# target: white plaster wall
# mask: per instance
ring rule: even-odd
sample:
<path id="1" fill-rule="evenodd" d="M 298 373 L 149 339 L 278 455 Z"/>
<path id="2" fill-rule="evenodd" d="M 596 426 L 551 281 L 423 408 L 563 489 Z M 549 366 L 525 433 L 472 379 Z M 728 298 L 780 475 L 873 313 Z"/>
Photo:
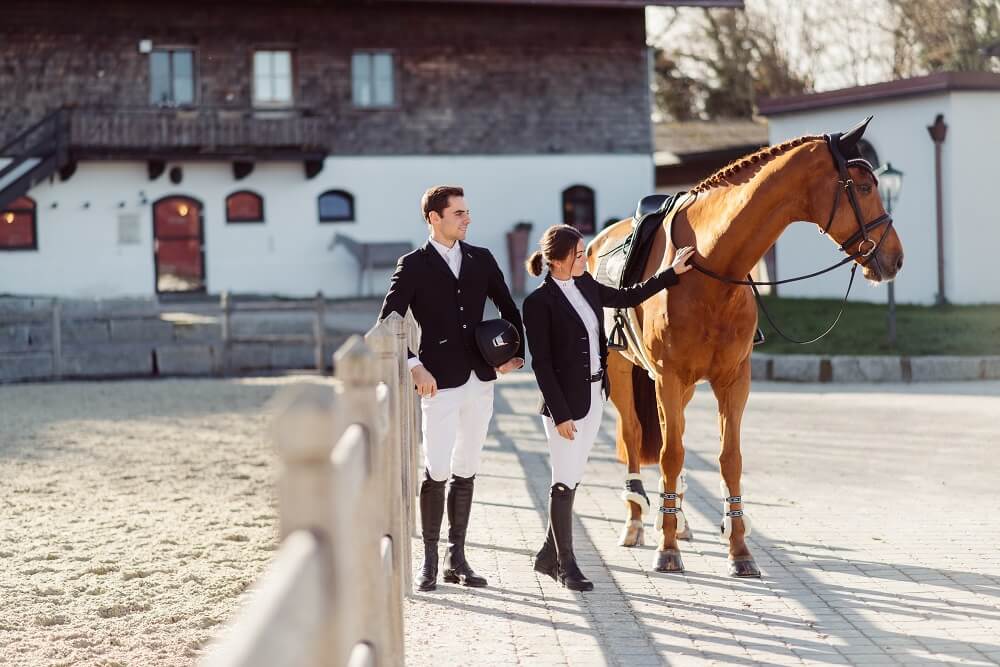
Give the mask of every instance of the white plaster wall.
<path id="1" fill-rule="evenodd" d="M 944 118 L 949 127 L 945 144 L 946 166 L 951 177 L 945 181 L 949 186 L 945 200 L 946 252 L 945 294 L 950 301 L 956 303 L 1000 303 L 1000 276 L 997 271 L 1000 261 L 1000 206 L 997 202 L 997 161 L 1000 156 L 1000 92 L 986 91 L 952 93 L 951 113 Z"/>
<path id="2" fill-rule="evenodd" d="M 183 183 L 173 186 L 165 175 L 150 183 L 144 162 L 85 162 L 69 181 L 40 184 L 29 193 L 38 205 L 38 252 L 0 252 L 0 293 L 78 297 L 142 296 L 155 294 L 152 240 L 152 204 L 167 195 L 188 195 L 203 203 L 206 276 L 208 292 L 258 293 L 305 296 L 320 290 L 331 296 L 350 296 L 357 292 L 357 268 L 345 249 L 326 249 L 336 231 L 365 241 L 405 240 L 419 246 L 428 237 L 420 212 L 419 197 L 432 184 L 456 184 L 464 186 L 473 221 L 468 241 L 491 248 L 505 272 L 509 272 L 505 235 L 518 220 L 533 222 L 532 245 L 548 225 L 562 222 L 561 193 L 568 186 L 581 183 L 595 189 L 598 230 L 605 219 L 628 217 L 639 198 L 653 190 L 653 167 L 650 155 L 562 155 L 558 156 L 384 157 L 330 157 L 318 177 L 306 180 L 301 163 L 258 163 L 253 173 L 241 181 L 234 180 L 229 162 L 175 163 L 183 168 Z M 264 197 L 265 224 L 225 224 L 224 197 L 240 188 L 256 191 Z M 317 196 L 327 189 L 342 189 L 354 194 L 356 223 L 318 223 Z M 117 244 L 117 215 L 123 211 L 140 215 L 140 243 L 133 245 Z M 384 294 L 391 269 L 374 276 L 373 291 Z M 141 205 L 140 191 L 148 201 Z"/>
<path id="3" fill-rule="evenodd" d="M 892 211 L 896 229 L 904 248 L 904 267 L 896 282 L 896 297 L 898 302 L 933 303 L 937 291 L 936 256 L 934 147 L 926 128 L 932 125 L 937 114 L 943 114 L 951 127 L 956 106 L 948 95 L 941 95 L 840 107 L 824 110 L 780 115 L 769 119 L 771 144 L 806 134 L 845 131 L 871 113 L 875 116 L 864 136 L 874 147 L 883 163 L 889 162 L 904 173 L 901 197 Z M 842 257 L 830 239 L 820 236 L 815 225 L 795 222 L 777 242 L 777 272 L 782 279 L 808 273 L 832 264 Z M 841 298 L 847 285 L 848 267 L 807 281 L 780 286 L 779 293 L 784 296 Z M 964 177 L 966 166 L 960 143 L 953 141 L 953 127 L 943 147 L 943 183 L 946 205 L 953 197 L 952 184 L 956 166 L 961 165 Z M 851 299 L 884 302 L 887 298 L 887 287 L 873 286 L 863 282 L 852 291 Z M 948 240 L 953 233 L 947 213 L 945 219 L 946 250 L 954 247 Z M 959 271 L 954 255 L 948 254 L 945 264 Z M 951 158 L 961 155 L 961 161 Z"/>

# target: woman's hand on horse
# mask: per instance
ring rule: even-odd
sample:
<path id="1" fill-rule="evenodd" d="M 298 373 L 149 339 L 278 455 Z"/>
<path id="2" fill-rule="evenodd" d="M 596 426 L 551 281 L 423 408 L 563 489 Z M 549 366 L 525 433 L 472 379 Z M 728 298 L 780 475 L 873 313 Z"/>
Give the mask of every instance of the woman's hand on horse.
<path id="1" fill-rule="evenodd" d="M 566 420 L 556 426 L 557 431 L 562 438 L 569 440 L 574 440 L 574 434 L 577 430 L 573 420 Z"/>
<path id="2" fill-rule="evenodd" d="M 432 397 L 436 395 L 437 391 L 436 381 L 432 374 L 422 365 L 418 365 L 411 369 L 411 374 L 419 395 L 423 397 Z"/>
<path id="3" fill-rule="evenodd" d="M 688 263 L 695 251 L 694 247 L 690 246 L 679 248 L 670 267 L 672 268 L 677 275 L 679 275 L 691 269 L 691 265 Z"/>

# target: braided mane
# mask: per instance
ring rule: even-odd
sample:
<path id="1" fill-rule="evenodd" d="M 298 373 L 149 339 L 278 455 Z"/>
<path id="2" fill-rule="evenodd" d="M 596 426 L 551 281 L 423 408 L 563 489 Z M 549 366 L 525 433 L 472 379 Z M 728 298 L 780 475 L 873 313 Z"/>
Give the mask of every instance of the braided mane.
<path id="1" fill-rule="evenodd" d="M 737 159 L 701 181 L 689 191 L 694 192 L 704 192 L 716 186 L 726 185 L 729 179 L 735 176 L 745 169 L 754 166 L 778 156 L 793 148 L 812 141 L 823 139 L 823 135 L 806 135 L 773 146 L 765 147 L 752 154 Z"/>

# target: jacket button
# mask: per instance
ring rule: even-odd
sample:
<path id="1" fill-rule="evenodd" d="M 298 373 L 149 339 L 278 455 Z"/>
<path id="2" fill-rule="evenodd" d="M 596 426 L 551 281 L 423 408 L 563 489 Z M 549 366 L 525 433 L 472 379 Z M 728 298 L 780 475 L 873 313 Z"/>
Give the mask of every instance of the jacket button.
<path id="1" fill-rule="evenodd" d="M 461 307 L 460 305 L 460 311 L 464 311 L 464 307 Z"/>
<path id="2" fill-rule="evenodd" d="M 462 326 L 463 329 L 466 329 L 467 327 L 466 323 L 465 325 L 464 323 Z"/>

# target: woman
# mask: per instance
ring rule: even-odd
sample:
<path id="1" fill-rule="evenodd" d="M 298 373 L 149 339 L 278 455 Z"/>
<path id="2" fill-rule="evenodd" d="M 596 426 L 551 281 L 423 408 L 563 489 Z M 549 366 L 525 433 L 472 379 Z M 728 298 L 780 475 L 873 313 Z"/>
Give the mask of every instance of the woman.
<path id="1" fill-rule="evenodd" d="M 678 283 L 678 275 L 687 271 L 693 247 L 679 249 L 671 266 L 642 283 L 619 290 L 598 283 L 585 269 L 584 241 L 579 231 L 567 225 L 555 225 L 546 230 L 540 242 L 540 248 L 526 262 L 528 273 L 539 276 L 546 265 L 549 270 L 543 283 L 524 300 L 523 317 L 533 368 L 542 396 L 541 413 L 550 451 L 552 475 L 549 510 L 549 525 L 546 540 L 535 561 L 535 570 L 548 575 L 570 590 L 591 591 L 594 586 L 582 573 L 577 565 L 572 546 L 572 509 L 576 490 L 601 423 L 607 389 L 606 367 L 607 343 L 603 322 L 603 307 L 635 307 L 659 291 Z"/>

